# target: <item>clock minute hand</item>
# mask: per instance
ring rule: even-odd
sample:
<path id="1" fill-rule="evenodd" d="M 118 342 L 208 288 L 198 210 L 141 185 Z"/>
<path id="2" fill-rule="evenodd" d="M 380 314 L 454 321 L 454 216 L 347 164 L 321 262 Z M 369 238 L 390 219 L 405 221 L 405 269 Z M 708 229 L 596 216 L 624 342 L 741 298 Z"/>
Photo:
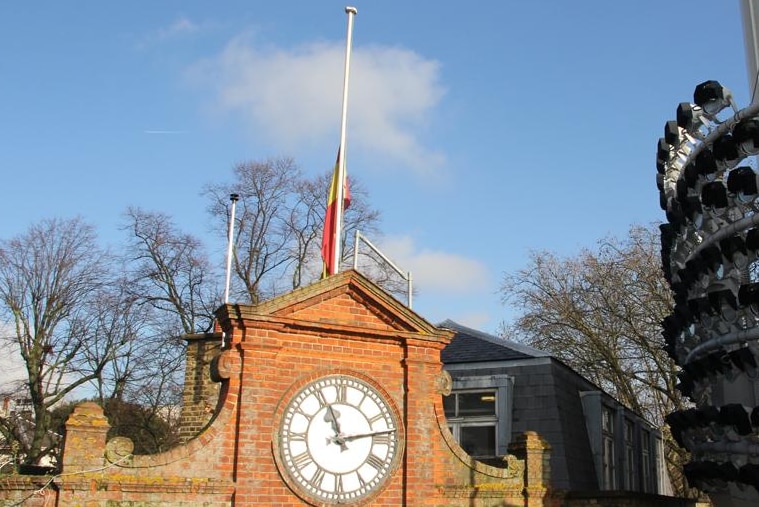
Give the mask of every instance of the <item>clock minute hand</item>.
<path id="1" fill-rule="evenodd" d="M 385 434 L 393 432 L 397 430 L 394 428 L 389 428 L 389 429 L 373 431 L 355 434 L 341 435 L 340 438 L 342 442 L 352 441 L 353 440 L 372 436 L 377 435 Z"/>

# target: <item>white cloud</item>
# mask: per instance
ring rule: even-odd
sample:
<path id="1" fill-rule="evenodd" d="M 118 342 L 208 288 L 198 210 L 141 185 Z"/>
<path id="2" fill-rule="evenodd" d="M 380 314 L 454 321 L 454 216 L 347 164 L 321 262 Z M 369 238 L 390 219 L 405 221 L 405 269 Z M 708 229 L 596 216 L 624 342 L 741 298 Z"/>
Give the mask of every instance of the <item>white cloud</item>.
<path id="1" fill-rule="evenodd" d="M 412 272 L 414 286 L 423 293 L 435 293 L 462 294 L 479 292 L 489 289 L 491 277 L 486 266 L 482 262 L 451 253 L 422 248 L 418 249 L 411 237 L 398 237 L 386 238 L 379 242 L 381 251 L 403 269 Z"/>
<path id="2" fill-rule="evenodd" d="M 240 36 L 234 39 L 214 58 L 199 63 L 190 70 L 190 77 L 213 89 L 215 96 L 214 106 L 219 110 L 240 115 L 250 126 L 257 137 L 264 137 L 278 147 L 291 149 L 301 145 L 338 144 L 343 84 L 345 48 L 343 43 L 312 43 L 293 48 L 255 46 L 249 37 Z M 377 46 L 353 48 L 351 59 L 348 123 L 351 146 L 387 160 L 387 166 L 400 165 L 413 169 L 423 174 L 433 172 L 444 164 L 444 155 L 424 146 L 418 134 L 432 121 L 431 115 L 445 92 L 439 81 L 440 66 L 438 62 L 424 58 L 410 50 Z"/>
<path id="3" fill-rule="evenodd" d="M 459 324 L 486 332 L 494 332 L 486 328 L 490 323 L 492 319 L 492 315 L 486 311 L 473 311 L 471 312 L 465 312 L 461 314 L 457 314 L 452 317 Z"/>
<path id="4" fill-rule="evenodd" d="M 144 49 L 152 46 L 158 43 L 177 38 L 194 34 L 200 31 L 201 27 L 186 17 L 181 16 L 168 25 L 160 28 L 142 37 L 138 44 L 139 48 Z"/>
<path id="5" fill-rule="evenodd" d="M 161 39 L 165 39 L 183 35 L 193 34 L 199 30 L 199 26 L 187 18 L 185 17 L 180 17 L 167 27 L 162 28 L 158 32 L 158 37 Z"/>

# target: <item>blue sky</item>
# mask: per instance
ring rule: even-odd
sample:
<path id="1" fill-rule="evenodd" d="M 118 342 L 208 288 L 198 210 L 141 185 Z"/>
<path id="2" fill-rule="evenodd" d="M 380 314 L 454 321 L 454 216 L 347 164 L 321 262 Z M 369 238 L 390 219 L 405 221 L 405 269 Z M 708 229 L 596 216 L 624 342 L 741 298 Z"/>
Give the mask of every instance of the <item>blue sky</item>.
<path id="1" fill-rule="evenodd" d="M 514 312 L 501 304 L 497 289 L 503 274 L 524 267 L 531 249 L 571 255 L 607 235 L 624 236 L 631 224 L 662 221 L 655 181 L 655 143 L 680 102 L 692 100 L 694 85 L 713 78 L 732 89 L 740 107 L 748 104 L 739 1 L 686 0 L 615 2 L 606 0 L 513 2 L 488 0 L 472 3 L 427 0 L 414 2 L 354 0 L 358 11 L 354 26 L 347 150 L 348 170 L 369 188 L 372 206 L 382 211 L 383 237 L 370 239 L 403 268 L 411 271 L 418 291 L 413 308 L 433 323 L 449 318 L 491 332 Z M 104 243 L 118 244 L 123 211 L 129 205 L 171 214 L 181 228 L 207 240 L 211 255 L 223 264 L 224 248 L 210 232 L 201 189 L 206 183 L 228 181 L 235 163 L 291 155 L 307 174 L 322 173 L 332 165 L 338 142 L 346 25 L 345 2 L 295 0 L 285 3 L 240 1 L 0 2 L 0 169 L 3 183 L 0 204 L 0 238 L 12 237 L 40 218 L 81 216 L 95 224 Z"/>

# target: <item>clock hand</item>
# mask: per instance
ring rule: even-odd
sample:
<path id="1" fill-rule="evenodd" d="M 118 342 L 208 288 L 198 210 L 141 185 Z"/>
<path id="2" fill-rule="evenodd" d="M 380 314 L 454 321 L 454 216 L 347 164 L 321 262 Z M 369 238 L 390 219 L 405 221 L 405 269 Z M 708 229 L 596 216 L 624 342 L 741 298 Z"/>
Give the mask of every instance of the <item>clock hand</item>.
<path id="1" fill-rule="evenodd" d="M 327 438 L 327 443 L 334 443 L 340 445 L 341 448 L 341 452 L 347 450 L 347 445 L 346 447 L 345 442 L 341 437 L 341 431 L 338 419 L 339 419 L 340 412 L 334 409 L 333 409 L 332 405 L 327 405 L 327 412 L 325 413 L 324 420 L 331 423 L 332 427 L 335 432 L 335 437 Z"/>
<path id="2" fill-rule="evenodd" d="M 324 422 L 330 422 L 336 434 L 340 434 L 341 430 L 340 429 L 339 420 L 340 412 L 333 409 L 332 405 L 327 405 L 327 411 L 324 416 Z"/>
<path id="3" fill-rule="evenodd" d="M 394 428 L 389 428 L 389 429 L 373 431 L 362 433 L 343 435 L 341 435 L 338 437 L 341 442 L 345 442 L 353 440 L 372 436 L 377 435 L 391 433 L 397 430 Z"/>

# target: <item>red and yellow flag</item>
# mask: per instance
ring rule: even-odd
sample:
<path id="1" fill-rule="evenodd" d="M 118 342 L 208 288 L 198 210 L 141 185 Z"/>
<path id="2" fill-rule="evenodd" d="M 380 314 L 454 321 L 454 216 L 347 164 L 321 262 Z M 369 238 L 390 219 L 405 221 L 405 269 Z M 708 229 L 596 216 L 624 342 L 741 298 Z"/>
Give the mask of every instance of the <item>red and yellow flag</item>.
<path id="1" fill-rule="evenodd" d="M 337 217 L 337 203 L 339 171 L 340 159 L 338 150 L 338 156 L 332 177 L 328 196 L 321 250 L 323 261 L 323 267 L 322 278 L 335 274 L 337 270 L 334 258 L 336 246 L 340 240 L 338 236 Z M 346 176 L 343 185 L 343 209 L 348 208 L 351 198 Z"/>

